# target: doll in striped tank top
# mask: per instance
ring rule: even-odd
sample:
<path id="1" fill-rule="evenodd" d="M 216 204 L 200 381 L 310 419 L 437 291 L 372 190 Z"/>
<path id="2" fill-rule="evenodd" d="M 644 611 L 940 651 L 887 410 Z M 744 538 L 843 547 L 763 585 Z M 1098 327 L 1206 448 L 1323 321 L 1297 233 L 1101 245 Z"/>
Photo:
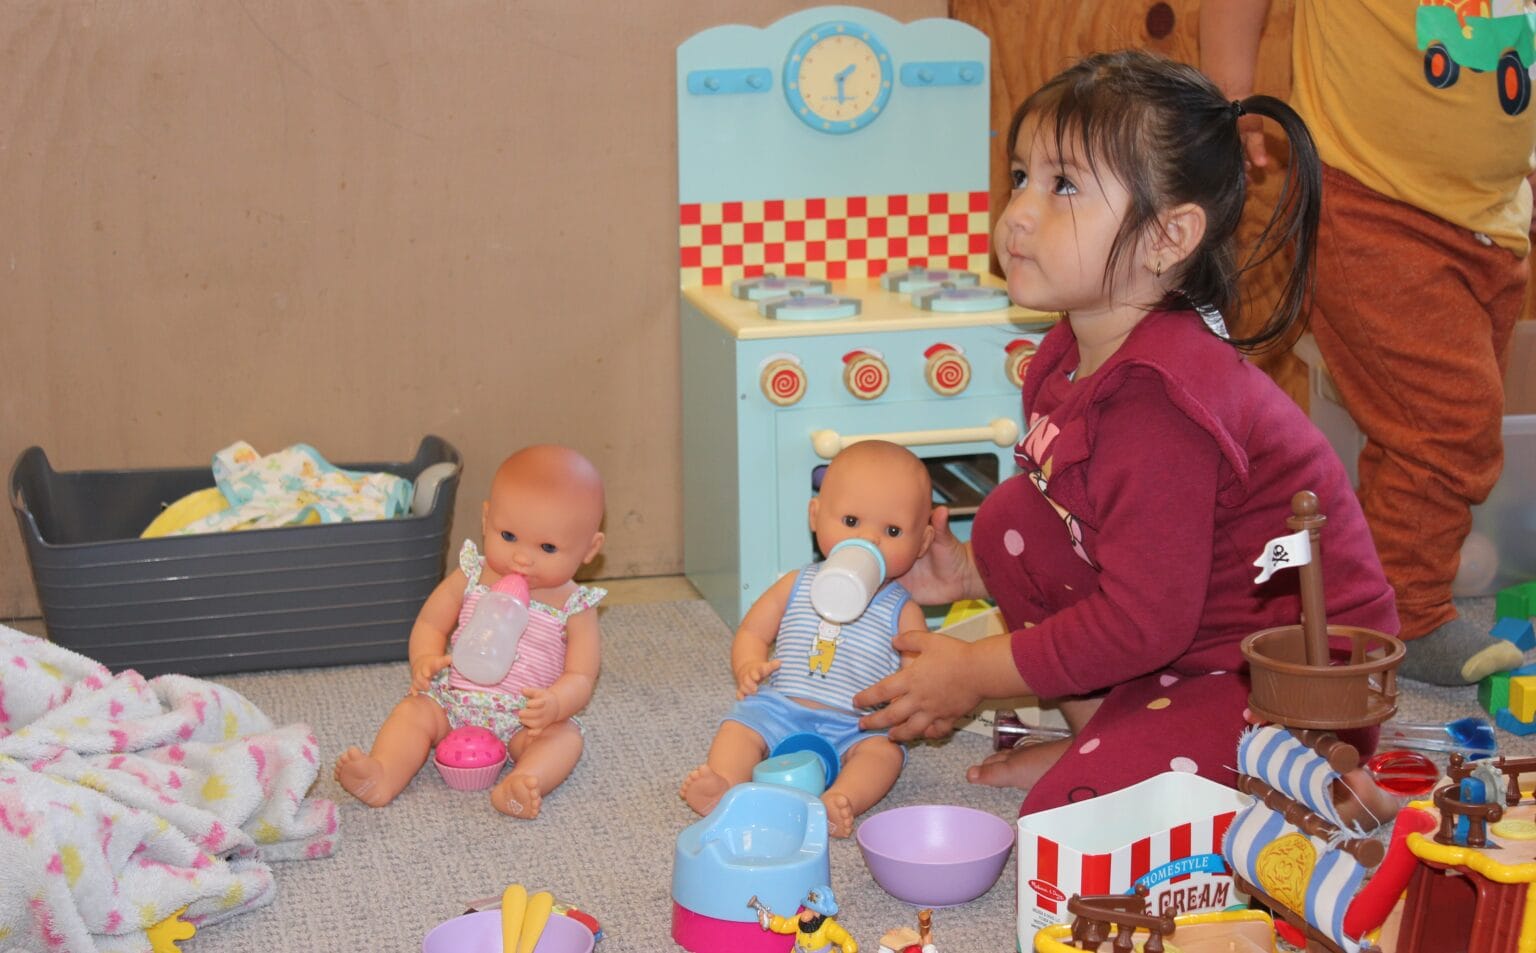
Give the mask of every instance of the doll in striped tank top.
<path id="1" fill-rule="evenodd" d="M 492 805 L 505 814 L 528 819 L 538 816 L 543 798 L 570 775 L 584 749 L 581 729 L 572 716 L 589 703 L 599 669 L 600 651 L 596 605 L 605 593 L 574 582 L 575 571 L 596 556 L 603 542 L 604 489 L 594 465 L 571 448 L 542 444 L 517 451 L 499 466 L 482 511 L 482 552 L 467 541 L 458 565 L 430 595 L 417 617 L 409 639 L 410 689 L 385 720 L 368 754 L 352 746 L 336 761 L 335 778 L 348 792 L 370 806 L 383 807 L 404 789 L 449 731 L 464 725 L 479 725 L 504 738 L 514 767 L 491 791 Z M 502 683 L 488 687 L 469 682 L 452 668 L 452 645 L 479 598 L 502 577 L 515 572 L 527 578 L 530 620 L 518 645 L 518 657 Z"/>

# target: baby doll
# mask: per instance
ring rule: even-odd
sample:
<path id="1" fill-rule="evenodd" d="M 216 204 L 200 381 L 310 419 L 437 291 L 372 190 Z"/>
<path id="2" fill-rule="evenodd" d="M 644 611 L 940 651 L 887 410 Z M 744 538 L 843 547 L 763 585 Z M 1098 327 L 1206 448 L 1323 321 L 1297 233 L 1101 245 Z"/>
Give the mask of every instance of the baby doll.
<path id="1" fill-rule="evenodd" d="M 930 479 L 922 462 L 906 448 L 882 441 L 861 441 L 841 451 L 827 467 L 819 494 L 809 504 L 809 524 L 824 555 L 846 540 L 861 540 L 878 548 L 886 569 L 876 594 L 862 614 L 840 626 L 817 615 L 811 604 L 811 588 L 824 564 L 812 564 L 777 581 L 748 610 L 733 640 L 731 659 L 738 700 L 717 731 L 704 764 L 694 770 L 683 783 L 680 796 L 699 814 L 707 814 L 730 787 L 750 779 L 755 766 L 788 734 L 811 730 L 830 741 L 841 759 L 841 770 L 822 796 L 832 836 L 849 836 L 854 818 L 880 800 L 893 785 L 904 763 L 905 750 L 881 733 L 858 728 L 859 710 L 852 702 L 853 694 L 899 668 L 903 661 L 890 642 L 901 631 L 926 628 L 922 612 L 898 580 L 927 549 L 932 536 Z"/>
<path id="2" fill-rule="evenodd" d="M 448 731 L 466 725 L 480 725 L 505 738 L 515 768 L 491 790 L 492 805 L 503 813 L 527 819 L 538 816 L 542 798 L 569 776 L 583 749 L 581 730 L 572 717 L 590 701 L 599 669 L 600 653 L 596 606 L 606 592 L 574 583 L 575 570 L 595 557 L 603 542 L 604 488 L 595 467 L 578 452 L 551 444 L 520 449 L 499 466 L 482 511 L 483 555 L 466 539 L 457 568 L 434 590 L 418 615 L 409 640 L 410 690 L 382 725 L 368 755 L 352 746 L 337 759 L 334 777 L 351 794 L 372 807 L 386 806 L 410 781 Z M 518 644 L 518 656 L 505 678 L 496 686 L 478 685 L 451 668 L 451 648 L 480 598 L 503 576 L 513 573 L 524 575 L 530 591 L 530 618 Z"/>

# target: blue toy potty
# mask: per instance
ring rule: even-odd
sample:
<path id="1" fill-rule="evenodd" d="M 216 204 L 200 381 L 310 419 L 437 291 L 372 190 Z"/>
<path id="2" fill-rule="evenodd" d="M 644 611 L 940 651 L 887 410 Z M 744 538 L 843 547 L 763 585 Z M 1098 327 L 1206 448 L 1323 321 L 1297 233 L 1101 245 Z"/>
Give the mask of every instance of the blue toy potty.
<path id="1" fill-rule="evenodd" d="M 795 787 L 748 782 L 730 788 L 711 813 L 683 830 L 677 839 L 672 890 L 674 905 L 674 939 L 688 949 L 741 949 L 740 940 L 754 937 L 781 942 L 785 938 L 761 932 L 750 899 L 754 897 L 773 911 L 795 911 L 811 888 L 830 881 L 827 819 L 822 801 Z M 725 934 L 733 934 L 741 927 L 740 939 L 727 943 Z"/>

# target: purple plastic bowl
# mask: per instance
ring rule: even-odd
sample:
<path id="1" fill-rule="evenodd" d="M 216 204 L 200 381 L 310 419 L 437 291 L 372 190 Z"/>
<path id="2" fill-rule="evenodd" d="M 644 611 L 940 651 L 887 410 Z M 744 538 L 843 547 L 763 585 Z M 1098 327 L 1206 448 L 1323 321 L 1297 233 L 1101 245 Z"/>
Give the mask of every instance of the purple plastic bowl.
<path id="1" fill-rule="evenodd" d="M 501 910 L 493 909 L 469 914 L 445 921 L 430 931 L 423 940 L 421 953 L 502 953 L 501 934 Z M 591 953 L 595 943 L 594 935 L 587 927 L 575 920 L 559 914 L 552 914 L 535 948 L 535 953 Z"/>
<path id="2" fill-rule="evenodd" d="M 919 906 L 944 907 L 968 902 L 987 892 L 998 878 L 1012 850 L 1015 829 L 1011 823 L 980 810 L 951 805 L 917 805 L 888 810 L 869 817 L 857 828 L 857 843 L 877 884 L 897 899 Z"/>

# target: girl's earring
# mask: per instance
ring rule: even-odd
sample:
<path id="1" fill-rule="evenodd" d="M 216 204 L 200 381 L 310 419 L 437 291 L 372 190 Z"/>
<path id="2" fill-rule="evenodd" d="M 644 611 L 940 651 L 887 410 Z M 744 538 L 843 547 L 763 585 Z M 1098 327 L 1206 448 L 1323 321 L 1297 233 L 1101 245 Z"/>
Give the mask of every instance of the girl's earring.
<path id="1" fill-rule="evenodd" d="M 1161 260 L 1160 259 L 1156 261 L 1154 270 L 1155 274 L 1155 277 L 1160 278 L 1162 273 L 1163 267 Z"/>

